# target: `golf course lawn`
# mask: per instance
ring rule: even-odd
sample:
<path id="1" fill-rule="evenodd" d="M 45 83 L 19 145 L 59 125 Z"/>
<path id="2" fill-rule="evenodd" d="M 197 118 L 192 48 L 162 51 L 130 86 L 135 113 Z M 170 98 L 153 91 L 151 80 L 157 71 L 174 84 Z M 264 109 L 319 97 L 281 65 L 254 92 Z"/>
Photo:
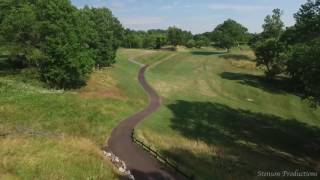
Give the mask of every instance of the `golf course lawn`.
<path id="1" fill-rule="evenodd" d="M 208 49 L 177 52 L 162 61 L 151 66 L 146 74 L 147 79 L 163 98 L 163 106 L 140 125 L 136 132 L 137 137 L 150 145 L 161 153 L 178 163 L 184 171 L 195 175 L 196 179 L 202 180 L 221 179 L 263 179 L 263 177 L 257 177 L 259 171 L 278 171 L 289 170 L 310 171 L 315 170 L 320 171 L 320 109 L 312 109 L 308 103 L 284 88 L 283 81 L 271 84 L 263 79 L 263 71 L 255 67 L 254 54 L 249 50 L 234 50 L 230 53 L 226 53 Z M 154 60 L 159 60 L 156 53 L 151 53 Z M 159 51 L 159 56 L 164 57 L 163 52 Z M 130 52 L 138 54 L 138 50 Z"/>
<path id="2" fill-rule="evenodd" d="M 147 102 L 147 97 L 140 86 L 137 79 L 139 67 L 128 61 L 126 56 L 119 50 L 116 64 L 111 68 L 103 69 L 93 73 L 86 87 L 79 90 L 68 90 L 64 91 L 50 90 L 42 84 L 34 71 L 30 69 L 20 71 L 6 70 L 4 60 L 1 58 L 0 74 L 0 179 L 54 179 L 58 180 L 65 179 L 118 179 L 119 176 L 110 163 L 104 159 L 101 149 L 110 135 L 112 130 L 120 121 L 144 107 Z"/>

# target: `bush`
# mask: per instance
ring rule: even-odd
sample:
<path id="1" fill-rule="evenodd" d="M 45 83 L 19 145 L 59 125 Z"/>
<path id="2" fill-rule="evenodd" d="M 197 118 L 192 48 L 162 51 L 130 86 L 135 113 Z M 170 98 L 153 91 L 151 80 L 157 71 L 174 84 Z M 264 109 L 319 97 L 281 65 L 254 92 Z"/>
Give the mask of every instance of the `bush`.
<path id="1" fill-rule="evenodd" d="M 196 45 L 196 41 L 192 39 L 188 41 L 186 45 L 187 48 L 194 48 Z"/>
<path id="2" fill-rule="evenodd" d="M 278 41 L 277 39 L 272 38 L 256 43 L 255 52 L 257 59 L 257 66 L 259 66 L 263 65 L 267 68 L 265 73 L 268 79 L 272 79 L 273 78 L 278 74 L 279 74 L 283 71 L 284 63 L 281 57 L 282 47 L 282 46 Z"/>
<path id="3" fill-rule="evenodd" d="M 0 35 L 5 42 L 10 44 L 9 61 L 17 67 L 21 67 L 32 66 L 38 68 L 42 80 L 52 87 L 57 88 L 75 88 L 84 85 L 94 66 L 109 66 L 115 62 L 116 51 L 120 44 L 120 40 L 122 37 L 122 27 L 118 20 L 112 16 L 112 12 L 105 8 L 85 8 L 81 10 L 76 9 L 68 0 L 54 0 L 48 1 L 44 0 L 30 1 L 0 1 L 0 9 L 4 8 L 4 13 L 0 11 Z"/>

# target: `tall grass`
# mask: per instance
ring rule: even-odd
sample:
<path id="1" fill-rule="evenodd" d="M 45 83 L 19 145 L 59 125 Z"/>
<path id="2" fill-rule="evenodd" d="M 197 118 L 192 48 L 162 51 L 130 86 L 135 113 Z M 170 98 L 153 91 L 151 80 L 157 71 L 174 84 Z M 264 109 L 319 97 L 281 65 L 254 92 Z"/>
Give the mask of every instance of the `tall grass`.
<path id="1" fill-rule="evenodd" d="M 121 120 L 142 108 L 146 104 L 147 98 L 139 84 L 137 78 L 139 67 L 134 65 L 127 61 L 128 57 L 120 50 L 117 59 L 117 63 L 112 67 L 96 71 L 89 81 L 87 86 L 79 90 L 69 91 L 60 91 L 48 89 L 38 79 L 37 73 L 31 69 L 16 71 L 5 69 L 0 69 L 0 169 L 0 179 L 9 179 L 13 178 L 24 179 L 117 179 L 117 173 L 113 170 L 111 165 L 103 159 L 100 149 L 104 145 L 112 130 Z"/>

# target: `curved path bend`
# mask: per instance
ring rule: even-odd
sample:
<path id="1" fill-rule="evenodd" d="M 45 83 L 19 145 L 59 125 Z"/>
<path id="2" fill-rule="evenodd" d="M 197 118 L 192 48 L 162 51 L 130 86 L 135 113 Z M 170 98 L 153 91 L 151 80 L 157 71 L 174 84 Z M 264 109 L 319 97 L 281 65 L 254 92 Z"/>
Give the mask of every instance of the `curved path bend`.
<path id="1" fill-rule="evenodd" d="M 143 110 L 128 118 L 124 120 L 114 129 L 108 142 L 108 150 L 112 152 L 125 162 L 128 168 L 132 173 L 136 180 L 172 180 L 179 179 L 174 175 L 161 166 L 157 160 L 148 153 L 134 143 L 133 143 L 131 139 L 131 135 L 132 131 L 136 125 L 158 109 L 160 107 L 161 101 L 159 96 L 151 86 L 147 82 L 145 78 L 144 74 L 148 66 L 143 66 L 140 70 L 138 78 L 140 83 L 149 96 L 149 105 Z"/>

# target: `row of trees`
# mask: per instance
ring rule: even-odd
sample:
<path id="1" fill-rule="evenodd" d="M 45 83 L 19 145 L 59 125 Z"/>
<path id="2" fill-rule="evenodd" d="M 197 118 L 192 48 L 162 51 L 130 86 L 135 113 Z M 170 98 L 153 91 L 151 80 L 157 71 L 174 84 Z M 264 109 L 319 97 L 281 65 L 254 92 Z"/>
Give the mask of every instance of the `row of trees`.
<path id="1" fill-rule="evenodd" d="M 159 49 L 163 46 L 168 45 L 174 45 L 172 46 L 182 45 L 186 46 L 188 41 L 194 38 L 191 32 L 187 31 L 185 31 L 176 27 L 169 27 L 168 30 L 162 30 L 158 29 L 145 31 L 136 31 L 128 29 L 126 30 L 125 31 L 123 39 L 122 46 L 126 48 L 146 48 Z"/>
<path id="2" fill-rule="evenodd" d="M 0 41 L 8 47 L 9 55 L 8 62 L 17 68 L 32 67 L 38 70 L 42 80 L 54 88 L 71 88 L 78 87 L 84 84 L 94 67 L 110 66 L 114 62 L 116 51 L 122 40 L 123 29 L 119 21 L 112 15 L 111 11 L 105 8 L 90 8 L 86 7 L 80 10 L 73 6 L 69 0 L 22 0 L 18 1 L 4 0 L 0 0 Z"/>
<path id="3" fill-rule="evenodd" d="M 302 5 L 299 11 L 294 15 L 296 22 L 294 26 L 285 29 L 284 24 L 281 19 L 282 12 L 278 9 L 274 10 L 272 15 L 270 15 L 265 18 L 265 22 L 263 26 L 263 32 L 255 37 L 252 41 L 252 45 L 257 57 L 257 65 L 266 67 L 266 77 L 269 79 L 273 79 L 278 75 L 282 74 L 289 77 L 291 86 L 296 90 L 304 93 L 305 97 L 311 98 L 313 102 L 320 103 L 320 30 L 320 0 L 309 0 L 306 4 Z"/>
<path id="4" fill-rule="evenodd" d="M 119 21 L 114 17 L 109 9 L 105 8 L 93 8 L 85 7 L 79 10 L 71 4 L 69 0 L 22 0 L 18 1 L 6 0 L 0 0 L 0 42 L 8 48 L 9 55 L 8 62 L 16 68 L 21 68 L 32 67 L 38 71 L 42 80 L 50 86 L 54 88 L 75 88 L 84 85 L 94 67 L 98 68 L 102 67 L 111 66 L 115 61 L 116 52 L 119 46 L 127 48 L 148 48 L 159 49 L 163 46 L 168 45 L 176 46 L 181 45 L 191 48 L 195 47 L 200 48 L 204 46 L 210 46 L 213 40 L 218 47 L 230 49 L 232 47 L 246 40 L 248 34 L 247 29 L 233 20 L 229 20 L 218 26 L 213 32 L 195 35 L 188 31 L 185 31 L 176 27 L 170 27 L 166 30 L 135 31 L 123 28 Z"/>
<path id="5" fill-rule="evenodd" d="M 201 34 L 193 35 L 191 32 L 183 30 L 174 26 L 170 27 L 166 30 L 135 31 L 127 29 L 124 36 L 122 46 L 126 48 L 151 48 L 158 49 L 165 45 L 169 45 L 176 46 L 180 45 L 185 46 L 189 48 L 193 48 L 195 47 L 200 48 L 205 46 L 209 46 L 213 45 L 219 48 L 222 48 L 230 50 L 233 47 L 238 46 L 242 43 L 247 43 L 252 38 L 252 34 L 249 33 L 247 28 L 233 20 L 229 19 L 228 20 L 219 25 L 215 28 L 213 32 L 209 32 Z"/>

